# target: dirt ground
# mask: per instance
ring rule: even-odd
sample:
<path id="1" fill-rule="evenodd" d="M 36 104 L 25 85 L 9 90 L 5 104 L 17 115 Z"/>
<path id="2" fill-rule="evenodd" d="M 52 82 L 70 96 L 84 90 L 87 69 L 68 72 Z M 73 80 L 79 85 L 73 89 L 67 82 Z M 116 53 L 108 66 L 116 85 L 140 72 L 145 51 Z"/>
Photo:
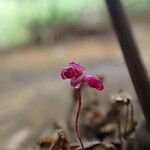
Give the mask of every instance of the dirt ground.
<path id="1" fill-rule="evenodd" d="M 10 149 L 11 148 L 16 149 L 25 142 L 27 141 L 27 148 L 31 143 L 34 145 L 42 133 L 48 130 L 52 130 L 51 127 L 53 121 L 62 121 L 66 118 L 67 112 L 71 103 L 70 87 L 68 82 L 61 80 L 60 75 L 60 70 L 70 61 L 76 61 L 81 63 L 87 68 L 87 72 L 95 74 L 105 75 L 106 79 L 105 84 L 105 90 L 101 93 L 99 95 L 104 103 L 107 103 L 110 95 L 117 92 L 121 88 L 130 93 L 133 97 L 133 102 L 138 109 L 139 110 L 136 100 L 135 94 L 126 68 L 116 39 L 112 34 L 96 38 L 87 38 L 67 41 L 51 46 L 43 46 L 24 48 L 10 53 L 0 54 L 0 131 L 1 129 L 0 138 L 0 148 Z M 149 55 L 150 56 L 150 26 L 137 25 L 134 29 L 137 42 L 139 46 L 142 57 L 149 71 L 150 63 Z"/>

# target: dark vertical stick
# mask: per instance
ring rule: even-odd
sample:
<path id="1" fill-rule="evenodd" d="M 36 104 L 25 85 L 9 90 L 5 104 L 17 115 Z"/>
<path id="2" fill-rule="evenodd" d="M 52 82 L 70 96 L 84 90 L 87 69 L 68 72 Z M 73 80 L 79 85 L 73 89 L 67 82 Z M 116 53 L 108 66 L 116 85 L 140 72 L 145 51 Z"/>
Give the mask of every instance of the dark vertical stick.
<path id="1" fill-rule="evenodd" d="M 106 0 L 106 2 L 108 9 L 112 22 L 114 29 L 117 35 L 125 61 L 127 66 L 137 95 L 146 120 L 146 123 L 150 130 L 150 82 L 146 71 L 139 54 L 138 49 L 135 42 L 127 19 L 122 5 L 120 1 L 121 0 Z"/>

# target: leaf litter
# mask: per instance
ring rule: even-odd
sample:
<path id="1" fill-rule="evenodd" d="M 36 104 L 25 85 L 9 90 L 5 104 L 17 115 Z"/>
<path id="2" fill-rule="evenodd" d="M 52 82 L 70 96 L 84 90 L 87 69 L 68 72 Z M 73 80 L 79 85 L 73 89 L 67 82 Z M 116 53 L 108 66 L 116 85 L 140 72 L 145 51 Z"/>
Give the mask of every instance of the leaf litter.
<path id="1" fill-rule="evenodd" d="M 131 148 L 131 150 L 134 146 L 134 133 L 137 123 L 134 119 L 134 113 L 133 106 L 131 100 L 132 99 L 129 94 L 122 91 L 114 95 L 110 96 L 110 103 L 108 107 L 109 108 L 106 113 L 102 112 L 100 108 L 99 99 L 97 95 L 91 96 L 93 93 L 89 94 L 89 90 L 86 94 L 86 84 L 84 87 L 85 93 L 84 91 L 84 96 L 88 99 L 87 103 L 83 106 L 81 113 L 80 124 L 80 129 L 81 135 L 83 139 L 84 149 L 87 150 L 119 150 Z M 57 122 L 57 130 L 53 133 L 47 136 L 42 137 L 38 143 L 38 149 L 41 150 L 82 150 L 79 143 L 78 144 L 74 138 L 73 139 L 74 129 L 72 121 L 74 118 L 74 112 L 75 114 L 74 106 L 76 103 L 76 96 L 74 90 L 72 92 L 73 101 L 72 99 L 72 106 L 70 106 L 70 112 L 68 113 L 68 117 L 66 122 L 66 127 L 62 127 Z"/>

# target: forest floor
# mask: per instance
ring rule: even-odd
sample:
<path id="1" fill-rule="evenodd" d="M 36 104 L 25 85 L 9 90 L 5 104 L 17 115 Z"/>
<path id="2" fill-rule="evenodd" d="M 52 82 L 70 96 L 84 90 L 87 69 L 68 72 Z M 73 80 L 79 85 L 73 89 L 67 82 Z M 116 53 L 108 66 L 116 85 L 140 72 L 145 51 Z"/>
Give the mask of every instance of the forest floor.
<path id="1" fill-rule="evenodd" d="M 56 45 L 50 46 L 38 46 L 30 47 L 27 49 L 23 48 L 18 51 L 16 51 L 9 53 L 0 54 L 0 110 L 0 148 L 11 149 L 9 148 L 17 149 L 22 144 L 27 141 L 28 145 L 33 144 L 33 146 L 43 132 L 51 128 L 51 124 L 55 121 L 63 121 L 66 119 L 67 111 L 71 103 L 70 87 L 68 82 L 61 80 L 60 75 L 60 71 L 62 67 L 66 66 L 69 61 L 77 61 L 84 65 L 89 73 L 103 75 L 106 77 L 105 84 L 105 90 L 98 95 L 102 97 L 102 101 L 109 99 L 110 94 L 117 93 L 120 88 L 122 88 L 133 96 L 133 102 L 136 106 L 136 99 L 134 91 L 126 68 L 116 39 L 114 35 L 111 34 L 97 38 L 87 38 L 79 39 L 57 43 Z M 143 59 L 149 72 L 150 70 L 150 26 L 140 26 L 140 25 L 135 28 L 136 39 Z"/>

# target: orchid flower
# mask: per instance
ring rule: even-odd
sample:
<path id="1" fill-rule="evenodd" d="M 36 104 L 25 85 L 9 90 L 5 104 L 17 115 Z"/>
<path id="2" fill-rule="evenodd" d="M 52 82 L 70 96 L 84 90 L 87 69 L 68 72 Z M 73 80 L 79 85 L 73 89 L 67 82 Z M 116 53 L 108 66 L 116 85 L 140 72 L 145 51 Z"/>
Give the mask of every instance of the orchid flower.
<path id="1" fill-rule="evenodd" d="M 70 62 L 68 67 L 62 69 L 61 74 L 62 79 L 70 79 L 70 82 L 71 86 L 75 87 L 76 89 L 78 101 L 79 103 L 76 116 L 76 120 L 75 127 L 78 138 L 82 148 L 82 150 L 84 150 L 84 148 L 80 135 L 78 128 L 78 119 L 80 114 L 81 104 L 82 100 L 81 102 L 81 92 L 82 86 L 85 82 L 86 83 L 91 87 L 97 89 L 99 91 L 103 90 L 104 87 L 102 79 L 98 76 L 92 75 L 87 75 L 85 71 L 86 71 L 85 67 L 83 67 L 83 66 L 79 64 L 74 62 Z"/>
<path id="2" fill-rule="evenodd" d="M 77 63 L 73 62 L 70 62 L 69 65 L 69 67 L 65 68 L 62 69 L 61 74 L 62 79 L 71 79 L 71 86 L 77 87 L 78 85 L 82 83 L 87 82 L 87 83 L 90 87 L 95 88 L 100 91 L 103 90 L 103 83 L 102 78 L 101 80 L 98 76 L 90 75 L 86 75 L 85 72 L 85 68 L 81 65 Z"/>

